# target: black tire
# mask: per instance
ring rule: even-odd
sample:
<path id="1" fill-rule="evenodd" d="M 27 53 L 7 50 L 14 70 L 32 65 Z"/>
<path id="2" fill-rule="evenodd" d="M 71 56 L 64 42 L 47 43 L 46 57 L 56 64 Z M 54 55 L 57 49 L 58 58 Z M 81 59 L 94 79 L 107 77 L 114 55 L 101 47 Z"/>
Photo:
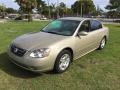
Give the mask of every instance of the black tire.
<path id="1" fill-rule="evenodd" d="M 64 50 L 60 52 L 56 59 L 53 71 L 56 73 L 62 73 L 66 71 L 69 67 L 72 60 L 72 55 L 70 51 L 68 50 Z M 64 70 L 61 70 L 60 65 L 60 61 L 63 55 L 64 57 L 65 54 L 69 55 L 70 60 L 69 63 L 68 67 Z"/>
<path id="2" fill-rule="evenodd" d="M 102 39 L 99 46 L 98 50 L 102 50 L 105 46 L 107 41 L 106 42 L 106 37 L 102 38 Z M 103 43 L 104 43 L 104 44 L 103 45 Z"/>

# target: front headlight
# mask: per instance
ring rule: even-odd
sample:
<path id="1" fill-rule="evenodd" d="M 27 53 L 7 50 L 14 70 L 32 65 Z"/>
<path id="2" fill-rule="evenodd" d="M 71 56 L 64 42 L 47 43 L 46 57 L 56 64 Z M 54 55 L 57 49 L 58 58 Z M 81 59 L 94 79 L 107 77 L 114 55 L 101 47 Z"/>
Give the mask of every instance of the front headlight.
<path id="1" fill-rule="evenodd" d="M 30 57 L 37 58 L 43 58 L 48 56 L 50 52 L 50 49 L 48 48 L 41 48 L 43 49 L 38 49 L 31 52 Z"/>

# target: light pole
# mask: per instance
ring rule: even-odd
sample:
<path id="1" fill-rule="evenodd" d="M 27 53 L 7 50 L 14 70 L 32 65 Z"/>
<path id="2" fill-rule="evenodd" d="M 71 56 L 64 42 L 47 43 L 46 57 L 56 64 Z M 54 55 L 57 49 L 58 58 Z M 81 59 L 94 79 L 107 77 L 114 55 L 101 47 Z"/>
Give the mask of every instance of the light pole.
<path id="1" fill-rule="evenodd" d="M 57 18 L 59 18 L 59 0 L 57 0 L 57 8 L 58 6 L 57 11 Z"/>
<path id="2" fill-rule="evenodd" d="M 67 16 L 67 0 L 66 0 L 65 4 L 66 2 L 65 10 Z"/>
<path id="3" fill-rule="evenodd" d="M 40 4 L 39 6 L 40 10 L 39 12 L 41 15 L 42 11 L 42 5 Z"/>
<path id="4" fill-rule="evenodd" d="M 82 18 L 83 10 L 82 12 L 83 6 L 82 5 L 84 4 L 81 3 L 81 16 Z"/>
<path id="5" fill-rule="evenodd" d="M 50 0 L 46 0 L 48 1 L 49 13 L 49 20 L 51 18 L 51 14 L 50 5 Z"/>

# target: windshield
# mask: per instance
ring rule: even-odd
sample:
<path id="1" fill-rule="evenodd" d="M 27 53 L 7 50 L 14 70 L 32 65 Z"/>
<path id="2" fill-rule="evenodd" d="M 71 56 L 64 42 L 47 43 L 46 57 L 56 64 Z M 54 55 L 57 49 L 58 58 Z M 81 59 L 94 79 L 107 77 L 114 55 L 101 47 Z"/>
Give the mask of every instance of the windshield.
<path id="1" fill-rule="evenodd" d="M 69 20 L 56 20 L 52 22 L 45 27 L 42 31 L 45 32 L 55 34 L 63 35 L 68 36 L 72 36 L 74 33 L 80 22 L 81 21 Z"/>

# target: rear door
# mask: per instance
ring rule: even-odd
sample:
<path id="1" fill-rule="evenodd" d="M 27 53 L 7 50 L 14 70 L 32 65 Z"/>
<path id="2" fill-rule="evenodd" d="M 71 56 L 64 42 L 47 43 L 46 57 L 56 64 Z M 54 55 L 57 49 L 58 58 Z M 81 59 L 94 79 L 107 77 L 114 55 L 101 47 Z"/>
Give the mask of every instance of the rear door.
<path id="1" fill-rule="evenodd" d="M 90 20 L 90 29 L 89 33 L 92 37 L 93 39 L 93 43 L 92 41 L 93 45 L 92 47 L 95 48 L 99 46 L 100 42 L 101 41 L 103 37 L 103 32 L 104 34 L 102 27 L 102 25 L 99 21 L 95 20 Z"/>

